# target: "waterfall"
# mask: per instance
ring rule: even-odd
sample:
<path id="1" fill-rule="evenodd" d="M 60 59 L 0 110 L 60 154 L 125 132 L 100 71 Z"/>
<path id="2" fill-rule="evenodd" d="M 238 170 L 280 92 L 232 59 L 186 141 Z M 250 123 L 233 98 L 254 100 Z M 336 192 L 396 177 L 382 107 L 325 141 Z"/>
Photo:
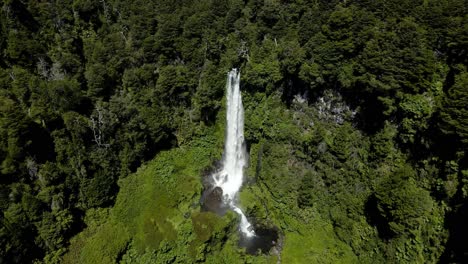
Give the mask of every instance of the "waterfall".
<path id="1" fill-rule="evenodd" d="M 240 90 L 240 73 L 237 69 L 233 69 L 228 74 L 226 87 L 227 91 L 226 137 L 225 142 L 224 153 L 221 170 L 212 175 L 215 187 L 220 187 L 223 192 L 223 202 L 227 205 L 234 211 L 239 214 L 241 218 L 240 227 L 240 231 L 247 237 L 255 236 L 253 229 L 241 209 L 236 206 L 235 201 L 236 196 L 242 185 L 243 179 L 243 170 L 246 164 L 247 154 L 244 141 L 244 112 Z"/>

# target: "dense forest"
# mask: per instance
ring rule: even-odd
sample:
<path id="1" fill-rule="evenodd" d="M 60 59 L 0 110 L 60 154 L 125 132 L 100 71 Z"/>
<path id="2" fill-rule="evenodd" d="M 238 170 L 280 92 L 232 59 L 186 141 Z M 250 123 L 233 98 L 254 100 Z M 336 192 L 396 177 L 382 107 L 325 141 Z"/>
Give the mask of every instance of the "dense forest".
<path id="1" fill-rule="evenodd" d="M 32 0 L 2 0 L 0 18 L 0 263 L 441 263 L 468 263 L 468 0 L 162 0 L 155 1 L 87 0 L 37 1 Z M 255 225 L 276 229 L 280 237 L 272 250 L 250 253 L 238 245 L 238 216 L 230 212 L 223 216 L 201 210 L 200 200 L 203 190 L 203 177 L 215 168 L 222 155 L 225 123 L 225 87 L 227 71 L 239 67 L 245 112 L 245 137 L 250 158 L 239 205 Z"/>

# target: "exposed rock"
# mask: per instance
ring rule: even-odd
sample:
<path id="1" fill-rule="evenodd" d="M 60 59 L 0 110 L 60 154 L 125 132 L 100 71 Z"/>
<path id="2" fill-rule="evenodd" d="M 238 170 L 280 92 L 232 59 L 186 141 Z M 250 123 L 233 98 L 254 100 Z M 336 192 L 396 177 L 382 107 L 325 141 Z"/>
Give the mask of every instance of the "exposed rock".
<path id="1" fill-rule="evenodd" d="M 218 187 L 214 187 L 216 188 L 209 189 L 205 191 L 201 201 L 202 209 L 206 211 L 211 211 L 216 213 L 220 215 L 224 215 L 226 212 L 228 208 L 227 207 L 223 202 L 223 192 L 222 188 Z"/>

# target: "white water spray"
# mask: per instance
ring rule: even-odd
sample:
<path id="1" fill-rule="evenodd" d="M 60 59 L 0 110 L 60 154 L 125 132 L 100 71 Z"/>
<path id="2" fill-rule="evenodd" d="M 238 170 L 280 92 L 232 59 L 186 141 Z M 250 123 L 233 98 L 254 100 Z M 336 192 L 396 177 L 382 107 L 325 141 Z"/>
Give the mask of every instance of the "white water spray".
<path id="1" fill-rule="evenodd" d="M 228 74 L 226 87 L 227 91 L 227 112 L 226 116 L 227 120 L 226 135 L 223 161 L 221 170 L 213 175 L 215 187 L 220 187 L 223 192 L 223 201 L 228 205 L 237 213 L 241 216 L 240 230 L 245 236 L 250 237 L 255 236 L 252 226 L 248 221 L 242 210 L 235 205 L 235 197 L 242 185 L 243 179 L 243 170 L 246 164 L 246 159 L 247 155 L 244 142 L 244 112 L 240 90 L 240 74 L 237 69 L 233 69 Z"/>

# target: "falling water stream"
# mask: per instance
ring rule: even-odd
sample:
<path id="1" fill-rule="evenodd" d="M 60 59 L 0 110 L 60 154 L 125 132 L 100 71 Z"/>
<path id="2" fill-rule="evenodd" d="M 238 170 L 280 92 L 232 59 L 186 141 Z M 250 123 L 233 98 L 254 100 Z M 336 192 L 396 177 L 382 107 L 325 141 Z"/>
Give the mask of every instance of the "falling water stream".
<path id="1" fill-rule="evenodd" d="M 255 233 L 251 225 L 242 211 L 236 204 L 236 196 L 242 185 L 243 181 L 243 170 L 246 164 L 247 156 L 244 139 L 244 112 L 240 90 L 240 73 L 237 69 L 233 69 L 228 74 L 226 87 L 227 91 L 226 135 L 223 160 L 221 169 L 212 175 L 212 179 L 214 183 L 214 188 L 218 187 L 222 189 L 222 201 L 241 217 L 240 230 L 245 237 L 254 237 Z"/>
<path id="2" fill-rule="evenodd" d="M 256 220 L 255 225 L 255 231 L 253 226 L 248 220 L 245 215 L 236 203 L 238 199 L 238 193 L 243 183 L 243 172 L 248 159 L 244 137 L 244 112 L 240 89 L 240 74 L 237 69 L 233 69 L 228 74 L 226 88 L 227 107 L 226 110 L 226 132 L 223 158 L 218 165 L 216 171 L 206 175 L 204 183 L 205 189 L 200 202 L 204 210 L 211 211 L 223 216 L 229 210 L 236 212 L 240 217 L 239 231 L 241 235 L 239 238 L 238 245 L 246 250 L 247 253 L 252 255 L 263 254 L 279 254 L 282 247 L 282 240 L 278 229 L 272 223 L 267 220 L 260 221 Z"/>

